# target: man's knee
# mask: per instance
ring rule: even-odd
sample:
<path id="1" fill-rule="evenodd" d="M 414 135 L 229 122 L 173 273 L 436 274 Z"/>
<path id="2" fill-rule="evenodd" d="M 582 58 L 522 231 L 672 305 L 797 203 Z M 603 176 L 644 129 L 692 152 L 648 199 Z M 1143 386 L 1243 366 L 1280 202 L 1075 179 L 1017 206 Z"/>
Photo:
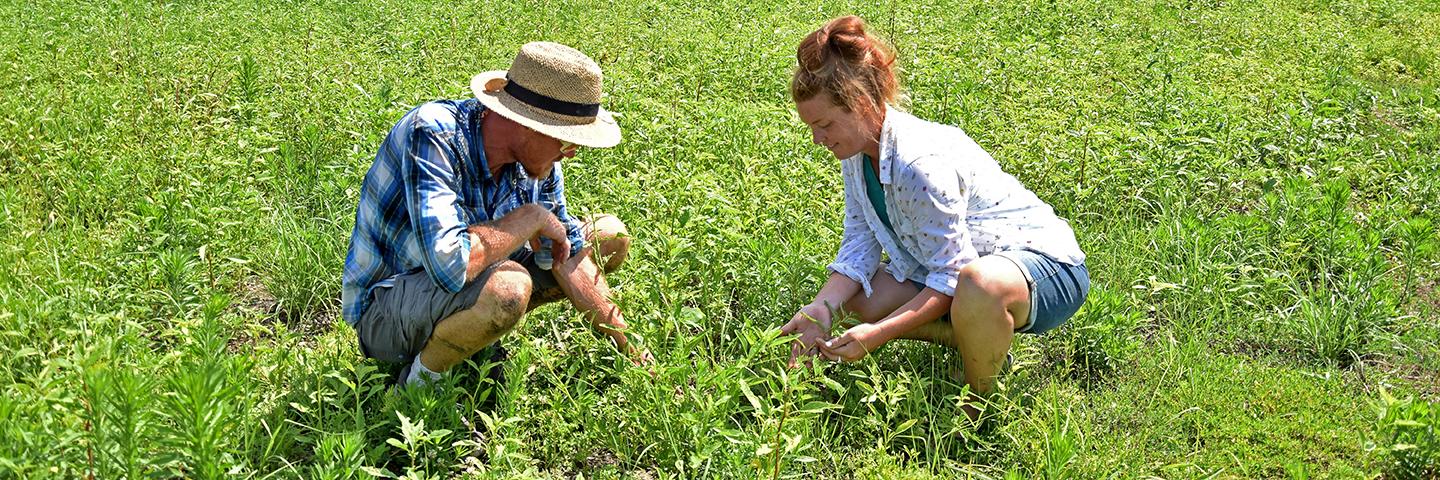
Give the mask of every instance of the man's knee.
<path id="1" fill-rule="evenodd" d="M 594 250 L 604 262 L 602 266 L 605 272 L 612 272 L 618 269 L 628 256 L 631 240 L 626 226 L 618 217 L 606 214 L 599 214 L 590 223 L 589 241 L 594 245 Z"/>
<path id="2" fill-rule="evenodd" d="M 495 325 L 502 333 L 511 330 L 526 312 L 533 286 L 530 276 L 524 267 L 515 262 L 508 260 L 496 266 L 486 283 L 477 306 L 489 310 L 496 320 Z"/>

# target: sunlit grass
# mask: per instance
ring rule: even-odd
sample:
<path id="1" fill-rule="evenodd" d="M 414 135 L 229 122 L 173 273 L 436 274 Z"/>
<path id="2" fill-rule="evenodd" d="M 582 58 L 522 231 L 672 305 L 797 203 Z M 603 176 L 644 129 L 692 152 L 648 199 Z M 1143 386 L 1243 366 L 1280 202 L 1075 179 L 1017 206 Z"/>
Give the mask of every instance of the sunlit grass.
<path id="1" fill-rule="evenodd" d="M 1439 364 L 1440 164 L 1440 6 L 1432 1 L 930 2 L 832 3 L 588 1 L 444 3 L 373 0 L 360 2 L 245 3 L 6 2 L 0 47 L 0 351 L 0 477 L 108 478 L 167 477 L 353 478 L 357 476 L 617 478 L 927 477 L 1423 477 L 1435 475 Z M 387 128 L 411 106 L 430 99 L 465 97 L 470 74 L 505 66 L 519 45 L 539 38 L 572 44 L 599 60 L 606 72 L 607 107 L 619 113 L 626 141 L 613 150 L 584 150 L 566 169 L 574 210 L 618 214 L 635 237 L 630 261 L 612 280 L 628 319 L 659 359 L 652 372 L 630 368 L 567 307 L 542 307 L 502 342 L 510 357 L 498 365 L 480 358 L 436 388 L 393 392 L 390 367 L 361 359 L 351 328 L 338 321 L 339 276 L 361 180 Z M 859 364 L 789 371 L 776 327 L 813 294 L 838 243 L 841 191 L 838 163 L 810 144 L 785 95 L 797 39 L 833 15 L 862 14 L 898 46 L 913 113 L 960 126 L 1076 227 L 1096 283 L 1090 301 L 1066 328 L 1016 341 L 1016 366 L 976 426 L 957 409 L 966 390 L 949 376 L 955 354 L 930 345 L 896 343 Z"/>

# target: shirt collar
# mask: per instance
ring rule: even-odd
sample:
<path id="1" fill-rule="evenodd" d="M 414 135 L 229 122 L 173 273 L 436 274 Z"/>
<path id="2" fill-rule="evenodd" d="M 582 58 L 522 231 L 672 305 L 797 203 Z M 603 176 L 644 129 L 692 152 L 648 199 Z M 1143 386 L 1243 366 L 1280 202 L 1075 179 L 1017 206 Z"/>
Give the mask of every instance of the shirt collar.
<path id="1" fill-rule="evenodd" d="M 899 110 L 892 105 L 886 105 L 886 116 L 883 122 L 879 140 L 879 170 L 877 174 L 881 183 L 887 185 L 892 182 L 892 175 L 893 165 L 899 155 L 897 151 L 897 124 L 903 121 L 903 116 L 908 115 L 904 112 Z"/>
<path id="2" fill-rule="evenodd" d="M 464 113 L 462 117 L 465 122 L 463 129 L 469 140 L 470 158 L 474 160 L 471 164 L 478 170 L 475 174 L 483 181 L 488 182 L 492 180 L 492 175 L 488 168 L 488 163 L 483 146 L 483 142 L 481 114 L 486 110 L 485 106 L 479 103 L 477 99 L 471 98 L 461 104 Z"/>

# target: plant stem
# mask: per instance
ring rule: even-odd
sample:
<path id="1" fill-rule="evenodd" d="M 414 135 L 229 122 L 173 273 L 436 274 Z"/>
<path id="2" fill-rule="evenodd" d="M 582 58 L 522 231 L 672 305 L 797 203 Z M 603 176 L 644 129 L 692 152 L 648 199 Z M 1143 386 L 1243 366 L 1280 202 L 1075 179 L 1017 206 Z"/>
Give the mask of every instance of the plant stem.
<path id="1" fill-rule="evenodd" d="M 780 418 L 777 427 L 777 431 L 775 441 L 776 448 L 775 448 L 771 479 L 774 480 L 778 478 L 780 462 L 780 457 L 783 447 L 783 427 L 788 417 L 790 410 L 790 396 L 791 390 L 787 381 L 784 391 L 784 398 L 782 402 L 782 409 Z"/>

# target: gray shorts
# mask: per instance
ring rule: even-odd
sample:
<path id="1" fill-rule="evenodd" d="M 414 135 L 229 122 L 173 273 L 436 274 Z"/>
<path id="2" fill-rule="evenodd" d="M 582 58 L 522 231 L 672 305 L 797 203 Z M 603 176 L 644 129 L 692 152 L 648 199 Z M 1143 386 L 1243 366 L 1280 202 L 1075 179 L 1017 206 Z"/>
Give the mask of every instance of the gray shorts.
<path id="1" fill-rule="evenodd" d="M 450 292 L 438 286 L 424 270 L 396 276 L 392 286 L 372 288 L 369 304 L 356 326 L 360 347 L 364 356 L 387 362 L 407 363 L 425 347 L 436 325 L 442 320 L 476 304 L 485 285 L 500 263 L 496 263 L 467 284 L 458 292 Z M 551 272 L 539 269 L 531 258 L 528 250 L 522 249 L 510 258 L 521 264 L 530 274 L 535 293 L 558 285 Z"/>

